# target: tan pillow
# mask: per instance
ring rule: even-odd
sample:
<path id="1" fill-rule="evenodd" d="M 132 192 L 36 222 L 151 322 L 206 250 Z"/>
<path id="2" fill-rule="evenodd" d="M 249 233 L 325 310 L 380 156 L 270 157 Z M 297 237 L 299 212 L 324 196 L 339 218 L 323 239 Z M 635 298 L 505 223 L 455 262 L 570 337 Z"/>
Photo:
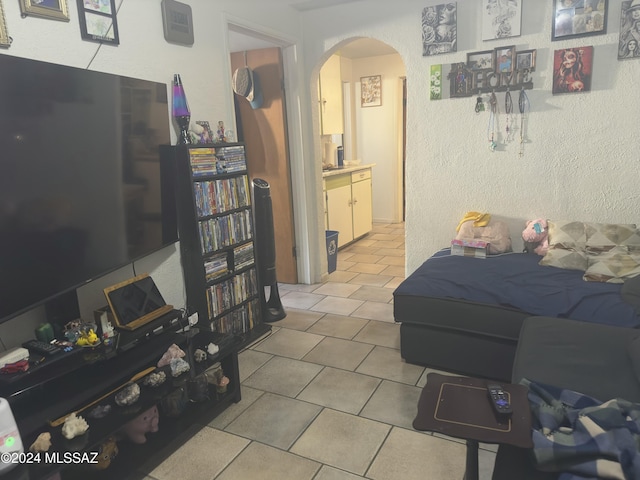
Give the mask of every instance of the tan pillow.
<path id="1" fill-rule="evenodd" d="M 640 250 L 640 233 L 637 229 L 635 224 L 613 224 L 591 223 L 585 223 L 585 228 L 587 239 L 586 243 L 587 253 L 597 253 L 610 250 L 613 246 L 627 246 L 634 250 Z"/>
<path id="2" fill-rule="evenodd" d="M 585 251 L 586 238 L 585 225 L 583 222 L 565 221 L 548 221 L 548 228 L 549 248 L 546 254 L 538 264 L 542 265 L 573 270 L 585 271 L 588 266 L 587 257 Z"/>
<path id="3" fill-rule="evenodd" d="M 609 248 L 608 250 L 597 253 L 590 252 L 588 256 L 588 267 L 583 276 L 583 280 L 613 283 L 624 283 L 625 279 L 631 278 L 640 275 L 640 253 L 630 251 L 629 247 L 622 245 Z"/>

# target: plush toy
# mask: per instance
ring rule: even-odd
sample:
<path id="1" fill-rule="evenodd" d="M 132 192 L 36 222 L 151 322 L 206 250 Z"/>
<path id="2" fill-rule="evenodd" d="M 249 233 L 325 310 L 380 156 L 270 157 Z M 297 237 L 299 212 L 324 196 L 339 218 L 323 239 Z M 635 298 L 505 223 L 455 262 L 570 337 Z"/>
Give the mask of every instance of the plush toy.
<path id="1" fill-rule="evenodd" d="M 525 251 L 530 252 L 532 251 L 537 254 L 542 256 L 546 255 L 549 246 L 548 241 L 548 228 L 546 220 L 538 218 L 540 219 L 528 221 L 525 228 L 522 233 L 522 237 L 525 243 Z"/>

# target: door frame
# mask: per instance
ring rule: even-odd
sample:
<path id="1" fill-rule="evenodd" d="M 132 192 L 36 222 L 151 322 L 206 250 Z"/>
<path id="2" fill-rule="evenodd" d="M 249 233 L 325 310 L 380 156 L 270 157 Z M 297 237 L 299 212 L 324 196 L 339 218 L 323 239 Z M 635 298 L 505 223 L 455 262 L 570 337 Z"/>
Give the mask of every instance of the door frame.
<path id="1" fill-rule="evenodd" d="M 238 32 L 267 41 L 281 48 L 283 62 L 285 89 L 285 96 L 290 97 L 286 104 L 287 127 L 289 150 L 292 196 L 294 203 L 293 213 L 296 244 L 298 282 L 308 284 L 313 283 L 313 278 L 319 276 L 311 262 L 311 239 L 319 237 L 320 233 L 317 227 L 317 221 L 309 215 L 310 204 L 305 193 L 305 179 L 308 175 L 304 152 L 303 140 L 300 127 L 303 123 L 301 112 L 299 108 L 301 84 L 299 71 L 302 67 L 297 61 L 297 50 L 296 39 L 238 17 L 225 13 L 223 16 L 225 49 L 229 58 L 230 52 L 228 41 L 228 34 L 230 30 Z M 232 117 L 233 126 L 237 125 L 233 100 L 233 91 L 227 97 L 227 110 Z M 227 78 L 232 76 L 230 61 L 225 66 Z"/>

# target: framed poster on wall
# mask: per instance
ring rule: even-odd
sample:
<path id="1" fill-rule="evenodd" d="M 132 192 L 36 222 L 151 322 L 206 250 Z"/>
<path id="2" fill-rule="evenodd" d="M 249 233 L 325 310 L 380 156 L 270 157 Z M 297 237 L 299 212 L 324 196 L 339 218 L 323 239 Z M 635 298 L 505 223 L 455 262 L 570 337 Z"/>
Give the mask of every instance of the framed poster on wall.
<path id="1" fill-rule="evenodd" d="M 508 1 L 498 0 L 482 0 L 482 39 L 483 41 L 520 36 L 521 32 L 522 6 L 522 0 L 512 0 Z"/>
<path id="2" fill-rule="evenodd" d="M 554 0 L 554 5 L 552 23 L 552 41 L 602 34 L 606 33 L 607 12 L 609 0 Z"/>

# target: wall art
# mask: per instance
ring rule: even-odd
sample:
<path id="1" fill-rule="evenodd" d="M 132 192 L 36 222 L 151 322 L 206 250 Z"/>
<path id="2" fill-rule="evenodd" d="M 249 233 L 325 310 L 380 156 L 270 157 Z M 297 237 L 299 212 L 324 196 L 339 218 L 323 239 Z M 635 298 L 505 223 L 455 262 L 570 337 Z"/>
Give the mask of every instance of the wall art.
<path id="1" fill-rule="evenodd" d="M 593 46 L 584 46 L 586 47 L 568 48 L 554 51 L 553 87 L 552 94 L 571 93 L 590 91 L 592 74 L 593 52 Z"/>
<path id="2" fill-rule="evenodd" d="M 430 70 L 430 100 L 442 100 L 442 91 L 443 87 L 442 78 L 442 67 L 441 63 L 436 65 L 431 65 Z"/>
<path id="3" fill-rule="evenodd" d="M 491 40 L 519 36 L 521 31 L 522 7 L 522 0 L 482 0 L 482 40 Z"/>
<path id="4" fill-rule="evenodd" d="M 423 56 L 427 56 L 452 52 L 457 52 L 457 1 L 448 3 L 424 8 L 422 14 L 422 34 Z"/>
<path id="5" fill-rule="evenodd" d="M 516 51 L 516 70 L 534 69 L 536 64 L 536 52 L 535 48 L 530 50 Z"/>
<path id="6" fill-rule="evenodd" d="M 9 47 L 11 43 L 11 38 L 9 37 L 5 19 L 4 10 L 2 4 L 0 0 L 0 47 Z"/>
<path id="7" fill-rule="evenodd" d="M 602 34 L 606 33 L 607 12 L 609 0 L 554 0 L 554 16 L 552 20 L 552 40 L 562 40 L 567 38 L 580 37 Z"/>
<path id="8" fill-rule="evenodd" d="M 23 17 L 29 15 L 56 20 L 65 21 L 69 21 L 70 17 L 68 11 L 67 0 L 20 0 L 20 8 Z"/>
<path id="9" fill-rule="evenodd" d="M 81 33 L 82 38 L 86 40 L 117 45 L 119 44 L 119 38 L 116 17 L 116 10 L 114 0 L 77 0 L 80 23 Z"/>
<path id="10" fill-rule="evenodd" d="M 361 77 L 361 107 L 366 107 L 381 106 L 381 75 L 377 75 L 373 76 Z"/>
<path id="11" fill-rule="evenodd" d="M 494 50 L 486 50 L 488 51 L 473 52 L 467 54 L 467 66 L 473 71 L 488 69 L 493 69 Z"/>
<path id="12" fill-rule="evenodd" d="M 621 18 L 619 40 L 618 59 L 635 58 L 640 57 L 640 0 L 626 0 L 622 1 Z"/>
<path id="13" fill-rule="evenodd" d="M 508 46 L 504 47 L 501 47 L 494 49 L 494 59 L 493 63 L 496 73 L 509 73 L 513 72 L 515 66 L 516 56 L 516 50 L 515 46 Z"/>

